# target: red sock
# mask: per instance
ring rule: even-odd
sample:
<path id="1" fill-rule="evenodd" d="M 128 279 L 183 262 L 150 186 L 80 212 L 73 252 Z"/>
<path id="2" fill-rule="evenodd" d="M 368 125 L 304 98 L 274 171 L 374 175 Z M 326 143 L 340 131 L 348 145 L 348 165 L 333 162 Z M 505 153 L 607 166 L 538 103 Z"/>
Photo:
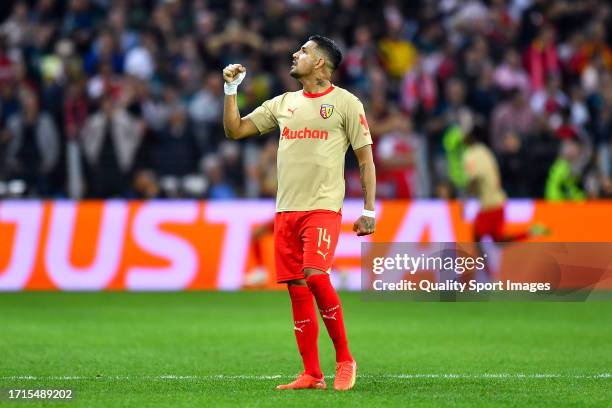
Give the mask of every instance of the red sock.
<path id="1" fill-rule="evenodd" d="M 315 298 L 329 335 L 333 342 L 336 352 L 336 361 L 339 362 L 353 360 L 348 347 L 347 339 L 344 324 L 342 308 L 338 294 L 332 285 L 328 274 L 311 275 L 307 280 L 307 284 Z"/>
<path id="2" fill-rule="evenodd" d="M 288 289 L 292 304 L 294 324 L 294 329 L 299 351 L 303 361 L 305 373 L 317 378 L 321 378 L 322 374 L 319 363 L 318 348 L 318 320 L 312 294 L 307 286 L 288 285 Z"/>

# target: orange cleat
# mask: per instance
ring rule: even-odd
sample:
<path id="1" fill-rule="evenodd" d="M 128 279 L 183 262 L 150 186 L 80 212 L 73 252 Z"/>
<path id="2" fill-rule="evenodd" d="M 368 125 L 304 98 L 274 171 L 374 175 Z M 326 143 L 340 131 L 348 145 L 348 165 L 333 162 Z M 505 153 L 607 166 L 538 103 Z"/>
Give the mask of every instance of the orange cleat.
<path id="1" fill-rule="evenodd" d="M 288 390 L 311 389 L 326 389 L 326 385 L 323 377 L 319 378 L 316 378 L 310 375 L 304 373 L 300 373 L 294 381 L 288 384 L 282 384 L 277 386 L 276 389 L 283 390 Z"/>
<path id="2" fill-rule="evenodd" d="M 345 361 L 337 363 L 336 368 L 336 374 L 334 382 L 334 389 L 340 391 L 350 390 L 354 385 L 356 381 L 357 366 L 355 361 Z"/>

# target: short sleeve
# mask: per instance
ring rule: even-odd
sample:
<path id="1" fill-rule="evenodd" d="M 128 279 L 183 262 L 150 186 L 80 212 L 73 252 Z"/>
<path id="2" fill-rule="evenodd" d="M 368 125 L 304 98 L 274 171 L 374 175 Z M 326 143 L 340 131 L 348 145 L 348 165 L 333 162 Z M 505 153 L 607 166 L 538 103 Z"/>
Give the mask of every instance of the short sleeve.
<path id="1" fill-rule="evenodd" d="M 354 97 L 347 104 L 345 123 L 345 128 L 347 136 L 354 151 L 360 148 L 373 143 L 365 113 L 362 103 L 358 99 Z"/>
<path id="2" fill-rule="evenodd" d="M 254 123 L 261 135 L 267 133 L 275 129 L 278 125 L 277 115 L 280 98 L 280 96 L 264 102 L 252 112 L 245 117 L 249 119 Z"/>

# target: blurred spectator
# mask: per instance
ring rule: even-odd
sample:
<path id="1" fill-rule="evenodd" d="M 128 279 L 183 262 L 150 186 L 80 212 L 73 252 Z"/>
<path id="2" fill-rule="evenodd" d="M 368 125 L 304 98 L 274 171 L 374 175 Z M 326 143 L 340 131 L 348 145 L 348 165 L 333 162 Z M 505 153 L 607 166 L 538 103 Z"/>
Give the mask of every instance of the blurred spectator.
<path id="1" fill-rule="evenodd" d="M 203 148 L 211 148 L 217 144 L 216 135 L 222 135 L 223 130 L 220 122 L 223 112 L 223 100 L 224 96 L 223 89 L 223 81 L 217 72 L 207 74 L 202 83 L 202 87 L 193 97 L 189 105 L 189 115 L 194 124 L 195 130 L 195 134 L 199 144 Z"/>
<path id="2" fill-rule="evenodd" d="M 11 87 L 11 81 L 14 77 L 14 61 L 10 58 L 6 35 L 7 34 L 1 33 L 0 36 L 0 87 L 3 91 L 2 97 L 6 102 L 5 96 L 7 92 Z"/>
<path id="3" fill-rule="evenodd" d="M 20 99 L 21 107 L 19 112 L 8 119 L 8 128 L 10 135 L 6 160 L 10 178 L 23 180 L 27 186 L 27 194 L 32 195 L 43 195 L 50 194 L 49 177 L 59 158 L 60 152 L 60 142 L 57 128 L 51 116 L 47 113 L 40 110 L 39 102 L 35 94 L 24 91 Z"/>
<path id="4" fill-rule="evenodd" d="M 490 143 L 495 153 L 500 154 L 510 150 L 515 150 L 511 146 L 518 142 L 520 143 L 536 131 L 536 118 L 533 112 L 530 108 L 523 93 L 519 89 L 514 89 L 509 95 L 507 101 L 497 105 L 492 114 L 492 119 L 490 135 Z"/>
<path id="5" fill-rule="evenodd" d="M 475 117 L 469 109 L 463 109 L 457 113 L 456 122 L 447 128 L 443 137 L 443 144 L 446 155 L 448 178 L 456 189 L 462 193 L 466 188 L 468 180 L 464 165 L 464 158 L 467 146 L 465 142 L 466 138 L 473 132 Z"/>
<path id="6" fill-rule="evenodd" d="M 89 103 L 86 92 L 86 85 L 84 79 L 80 78 L 69 84 L 64 97 L 63 115 L 64 121 L 63 127 L 66 140 L 66 162 L 68 171 L 66 183 L 66 189 L 69 197 L 76 199 L 82 197 L 84 192 L 84 187 L 82 171 L 82 158 L 80 153 L 79 140 L 82 129 L 85 124 L 89 114 Z"/>
<path id="7" fill-rule="evenodd" d="M 211 37 L 207 42 L 207 50 L 214 56 L 219 58 L 222 66 L 238 61 L 242 61 L 249 52 L 259 50 L 263 45 L 263 39 L 256 33 L 242 27 L 238 21 L 234 20 L 230 20 L 226 25 L 224 31 Z"/>
<path id="8" fill-rule="evenodd" d="M 458 124 L 461 113 L 471 110 L 466 103 L 466 93 L 465 82 L 459 78 L 455 77 L 446 82 L 445 87 L 444 99 L 438 105 L 432 116 L 427 118 L 425 128 L 432 142 L 430 146 L 431 153 L 430 157 L 432 161 L 433 169 L 433 177 L 437 182 L 446 181 L 449 174 L 453 173 L 452 164 L 448 162 L 448 157 L 447 150 L 444 146 L 445 142 L 449 135 Z"/>
<path id="9" fill-rule="evenodd" d="M 205 67 L 197 45 L 196 39 L 192 36 L 186 35 L 179 40 L 178 52 L 174 56 L 174 68 L 182 93 L 189 96 L 193 95 L 199 87 L 204 73 Z"/>
<path id="10" fill-rule="evenodd" d="M 28 16 L 29 12 L 29 7 L 27 1 L 18 1 L 14 3 L 12 12 L 8 19 L 3 22 L 0 26 L 0 33 L 2 36 L 6 36 L 8 43 L 11 47 L 23 47 L 26 43 L 27 37 L 30 33 L 31 28 Z"/>
<path id="11" fill-rule="evenodd" d="M 546 78 L 560 75 L 559 59 L 555 41 L 555 32 L 552 26 L 545 26 L 538 33 L 536 37 L 529 46 L 524 54 L 525 64 L 528 70 L 529 74 L 531 88 L 537 91 L 542 89 L 545 85 Z"/>
<path id="12" fill-rule="evenodd" d="M 101 95 L 108 94 L 116 98 L 119 96 L 121 89 L 121 78 L 114 73 L 112 65 L 108 63 L 102 62 L 98 68 L 96 75 L 91 77 L 87 85 L 88 95 L 90 99 L 94 100 L 103 96 Z"/>
<path id="13" fill-rule="evenodd" d="M 492 111 L 499 97 L 497 89 L 495 88 L 494 79 L 494 72 L 492 66 L 484 66 L 476 82 L 469 90 L 467 101 L 469 106 L 482 117 L 490 117 Z"/>
<path id="14" fill-rule="evenodd" d="M 168 124 L 170 116 L 174 108 L 181 104 L 180 97 L 177 89 L 170 84 L 164 84 L 160 89 L 156 90 L 154 95 L 147 94 L 141 106 L 144 120 L 149 128 L 154 131 L 160 131 Z"/>
<path id="15" fill-rule="evenodd" d="M 492 0 L 488 17 L 488 23 L 485 30 L 487 36 L 494 45 L 498 48 L 506 47 L 512 43 L 516 35 L 517 27 L 516 21 L 512 15 L 511 10 L 508 3 L 512 3 L 511 1 L 503 0 Z"/>
<path id="16" fill-rule="evenodd" d="M 580 157 L 580 145 L 574 140 L 567 140 L 562 143 L 559 158 L 552 164 L 546 186 L 545 198 L 551 201 L 574 200 L 581 200 L 585 198 L 585 194 L 580 187 L 580 168 L 576 165 Z"/>
<path id="17" fill-rule="evenodd" d="M 87 55 L 85 55 L 83 63 L 85 72 L 91 75 L 96 73 L 97 68 L 103 64 L 109 65 L 113 73 L 121 73 L 123 70 L 123 63 L 124 56 L 118 48 L 115 37 L 112 32 L 107 30 L 100 33 Z"/>
<path id="18" fill-rule="evenodd" d="M 72 35 L 72 38 L 77 42 L 77 47 L 81 52 L 85 50 L 87 46 L 93 37 L 96 25 L 102 17 L 102 12 L 92 0 L 67 0 L 67 12 L 64 17 L 61 32 L 65 35 Z"/>
<path id="19" fill-rule="evenodd" d="M 225 177 L 223 163 L 218 156 L 211 154 L 203 158 L 202 166 L 209 183 L 209 188 L 207 194 L 207 199 L 231 199 L 236 197 L 235 191 Z"/>
<path id="20" fill-rule="evenodd" d="M 597 150 L 596 157 L 596 179 L 599 183 L 596 187 L 597 191 L 602 195 L 608 197 L 612 197 L 612 106 L 612 82 L 608 81 L 603 89 L 600 101 L 594 113 L 595 117 L 594 124 L 594 139 Z"/>
<path id="21" fill-rule="evenodd" d="M 81 133 L 81 140 L 83 151 L 89 165 L 88 190 L 88 196 L 93 198 L 116 197 L 125 194 L 128 185 L 129 175 L 133 165 L 136 152 L 141 142 L 143 131 L 141 124 L 126 111 L 122 106 L 114 104 L 111 96 L 104 96 L 100 102 L 100 109 L 89 116 Z"/>
<path id="22" fill-rule="evenodd" d="M 587 60 L 600 59 L 607 70 L 612 69 L 612 46 L 610 42 L 609 33 L 606 35 L 606 27 L 603 18 L 609 19 L 611 11 L 609 3 L 604 14 L 599 16 L 600 20 L 595 20 L 588 29 L 588 38 L 584 45 L 584 49 L 583 50 Z"/>
<path id="23" fill-rule="evenodd" d="M 74 140 L 78 139 L 78 136 L 87 119 L 89 111 L 89 104 L 85 89 L 85 85 L 83 80 L 77 80 L 69 85 L 66 94 L 64 101 L 64 110 L 63 114 L 64 118 L 64 130 L 68 139 Z"/>
<path id="24" fill-rule="evenodd" d="M 413 67 L 417 59 L 417 51 L 413 44 L 402 37 L 403 19 L 399 10 L 395 7 L 391 7 L 386 10 L 385 16 L 387 24 L 386 29 L 386 34 L 379 42 L 378 46 L 383 64 L 387 72 L 392 78 L 399 79 L 409 70 Z"/>
<path id="25" fill-rule="evenodd" d="M 422 162 L 424 149 L 422 145 L 423 137 L 414 132 L 412 121 L 407 117 L 399 112 L 394 112 L 387 118 L 389 130 L 378 137 L 375 147 L 375 157 L 377 165 L 377 176 L 378 180 L 377 189 L 381 198 L 398 198 L 402 199 L 415 198 L 421 196 L 423 187 L 419 182 L 419 167 L 422 172 L 426 165 Z"/>
<path id="26" fill-rule="evenodd" d="M 529 174 L 529 170 L 524 164 L 530 160 L 528 153 L 529 142 L 523 142 L 523 139 L 514 131 L 510 131 L 505 135 L 504 142 L 504 147 L 502 151 L 498 153 L 498 162 L 500 169 L 500 173 L 504 182 L 504 188 L 509 197 L 528 197 L 530 193 L 529 185 L 525 182 Z M 533 178 L 537 166 L 532 166 L 531 171 L 531 175 Z"/>
<path id="27" fill-rule="evenodd" d="M 571 120 L 572 124 L 584 129 L 588 126 L 591 119 L 591 115 L 588 108 L 586 98 L 583 89 L 576 85 L 574 85 L 570 91 L 570 104 Z"/>
<path id="28" fill-rule="evenodd" d="M 152 131 L 151 137 L 155 139 L 149 142 L 153 144 L 153 163 L 156 173 L 160 176 L 172 175 L 177 176 L 184 176 L 192 172 L 196 168 L 199 157 L 196 141 L 192 129 L 186 110 L 183 106 L 178 104 L 171 107 L 166 124 L 157 131 Z"/>
<path id="29" fill-rule="evenodd" d="M 219 154 L 228 182 L 232 187 L 235 192 L 240 193 L 244 184 L 244 171 L 239 144 L 233 141 L 225 140 L 219 147 Z"/>
<path id="30" fill-rule="evenodd" d="M 495 83 L 501 91 L 507 92 L 518 89 L 525 94 L 529 93 L 530 86 L 527 74 L 521 65 L 520 56 L 516 50 L 517 49 L 510 48 L 505 53 L 503 63 L 496 68 L 494 75 Z"/>
<path id="31" fill-rule="evenodd" d="M 118 52 L 125 53 L 125 51 L 132 48 L 137 45 L 139 34 L 134 30 L 128 26 L 126 5 L 118 2 L 108 13 L 108 27 L 115 37 Z M 45 0 L 48 1 L 55 1 L 53 0 Z"/>
<path id="32" fill-rule="evenodd" d="M 475 36 L 469 47 L 465 51 L 463 55 L 463 62 L 459 68 L 459 72 L 467 89 L 466 91 L 474 86 L 482 75 L 484 70 L 491 67 L 492 63 L 489 45 L 483 36 Z"/>
<path id="33" fill-rule="evenodd" d="M 404 110 L 413 114 L 421 111 L 425 113 L 431 113 L 438 103 L 438 96 L 437 85 L 434 76 L 425 69 L 423 62 L 419 59 L 414 69 L 406 73 L 403 79 L 401 87 L 401 105 Z"/>
<path id="34" fill-rule="evenodd" d="M 364 95 L 369 88 L 367 71 L 370 66 L 377 63 L 376 47 L 373 41 L 372 34 L 370 28 L 366 26 L 360 26 L 355 28 L 354 35 L 354 45 L 347 51 L 342 64 L 342 68 L 346 77 L 347 85 L 353 87 L 358 90 L 358 94 Z"/>
<path id="35" fill-rule="evenodd" d="M 459 113 L 469 108 L 466 106 L 466 91 L 465 82 L 458 78 L 452 78 L 447 82 L 446 82 L 444 98 L 438 105 L 436 110 L 433 114 L 434 117 L 429 121 L 428 126 L 430 133 L 434 133 L 444 131 L 450 126 L 458 123 Z"/>
<path id="36" fill-rule="evenodd" d="M 136 199 L 155 199 L 165 197 L 158 183 L 156 176 L 152 170 L 143 169 L 135 172 L 134 179 L 131 191 L 128 193 L 128 197 Z"/>
<path id="37" fill-rule="evenodd" d="M 555 127 L 555 117 L 558 122 L 558 113 L 568 105 L 568 96 L 562 91 L 559 77 L 553 75 L 547 79 L 545 88 L 539 90 L 534 93 L 531 99 L 530 104 L 532 111 L 536 114 L 552 120 L 549 124 L 553 127 Z"/>
<path id="38" fill-rule="evenodd" d="M 154 33 L 152 32 L 145 32 L 142 36 L 140 45 L 127 52 L 125 59 L 125 72 L 143 80 L 149 80 L 154 76 L 156 65 L 155 61 L 158 48 Z"/>

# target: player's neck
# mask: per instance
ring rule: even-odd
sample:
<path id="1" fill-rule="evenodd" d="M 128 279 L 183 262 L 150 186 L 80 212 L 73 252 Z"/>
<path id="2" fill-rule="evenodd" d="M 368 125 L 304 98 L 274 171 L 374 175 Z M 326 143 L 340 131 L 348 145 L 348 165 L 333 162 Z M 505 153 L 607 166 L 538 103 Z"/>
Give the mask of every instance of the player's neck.
<path id="1" fill-rule="evenodd" d="M 300 80 L 303 87 L 303 92 L 310 94 L 318 94 L 324 92 L 332 86 L 330 79 L 312 78 L 304 78 Z"/>

